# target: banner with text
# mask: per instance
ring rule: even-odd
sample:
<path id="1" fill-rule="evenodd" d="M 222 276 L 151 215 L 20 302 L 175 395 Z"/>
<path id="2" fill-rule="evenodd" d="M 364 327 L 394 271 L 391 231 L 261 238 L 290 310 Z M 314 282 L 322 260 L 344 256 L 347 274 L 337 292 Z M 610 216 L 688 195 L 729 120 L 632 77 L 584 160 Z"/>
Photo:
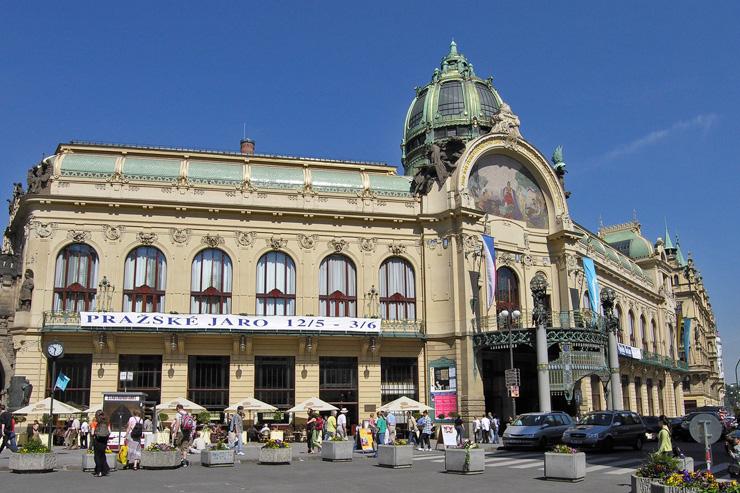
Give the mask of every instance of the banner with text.
<path id="1" fill-rule="evenodd" d="M 193 314 L 137 313 L 131 312 L 81 312 L 80 327 L 102 329 L 122 329 L 131 328 L 201 330 L 209 329 L 255 331 L 291 331 L 381 333 L 381 319 L 365 318 L 333 317 L 264 316 Z"/>

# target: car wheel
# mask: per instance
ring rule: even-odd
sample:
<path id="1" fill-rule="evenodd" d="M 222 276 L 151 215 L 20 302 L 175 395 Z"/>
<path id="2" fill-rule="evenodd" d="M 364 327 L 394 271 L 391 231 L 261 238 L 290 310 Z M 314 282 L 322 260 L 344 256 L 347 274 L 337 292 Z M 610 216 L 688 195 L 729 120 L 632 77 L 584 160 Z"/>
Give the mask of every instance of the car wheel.
<path id="1" fill-rule="evenodd" d="M 634 450 L 638 451 L 642 450 L 644 442 L 644 441 L 643 437 L 639 436 L 638 436 L 633 446 Z"/>
<path id="2" fill-rule="evenodd" d="M 547 438 L 543 436 L 540 439 L 538 442 L 538 448 L 542 450 L 544 450 L 547 448 L 548 442 Z"/>
<path id="3" fill-rule="evenodd" d="M 602 447 L 601 447 L 603 451 L 608 452 L 612 451 L 614 447 L 614 441 L 612 437 L 606 437 L 602 443 Z"/>

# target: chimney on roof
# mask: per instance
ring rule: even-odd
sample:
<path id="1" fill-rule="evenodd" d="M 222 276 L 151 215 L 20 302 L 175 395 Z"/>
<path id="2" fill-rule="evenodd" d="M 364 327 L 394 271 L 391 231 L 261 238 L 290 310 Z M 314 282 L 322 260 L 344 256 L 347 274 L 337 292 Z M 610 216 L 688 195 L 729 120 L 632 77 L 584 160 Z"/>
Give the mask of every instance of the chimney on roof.
<path id="1" fill-rule="evenodd" d="M 246 155 L 254 155 L 255 144 L 253 140 L 245 138 L 240 141 L 240 150 L 241 154 Z"/>

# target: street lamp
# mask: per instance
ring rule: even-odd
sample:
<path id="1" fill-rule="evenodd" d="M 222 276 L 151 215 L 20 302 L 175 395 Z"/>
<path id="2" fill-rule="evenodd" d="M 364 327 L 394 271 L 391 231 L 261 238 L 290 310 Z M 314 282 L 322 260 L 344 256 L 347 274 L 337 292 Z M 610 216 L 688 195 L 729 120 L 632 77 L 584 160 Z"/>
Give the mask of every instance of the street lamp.
<path id="1" fill-rule="evenodd" d="M 509 363 L 509 368 L 514 375 L 513 343 L 512 336 L 512 326 L 518 323 L 522 313 L 518 310 L 513 310 L 510 314 L 508 310 L 502 310 L 498 315 L 502 325 L 506 326 L 508 329 Z M 512 417 L 516 417 L 516 401 L 510 387 L 509 391 L 511 395 Z"/>

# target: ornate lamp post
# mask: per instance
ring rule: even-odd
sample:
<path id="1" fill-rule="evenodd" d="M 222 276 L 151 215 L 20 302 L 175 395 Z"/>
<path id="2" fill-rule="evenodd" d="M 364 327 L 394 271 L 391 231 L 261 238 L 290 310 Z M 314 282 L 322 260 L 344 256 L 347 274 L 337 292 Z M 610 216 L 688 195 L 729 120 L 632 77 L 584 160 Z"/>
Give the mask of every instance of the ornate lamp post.
<path id="1" fill-rule="evenodd" d="M 551 412 L 549 372 L 549 363 L 547 345 L 547 337 L 545 325 L 547 320 L 546 293 L 548 285 L 547 281 L 543 275 L 539 273 L 530 281 L 530 289 L 532 293 L 534 304 L 533 317 L 536 324 L 536 351 L 539 399 L 540 412 Z"/>
<path id="2" fill-rule="evenodd" d="M 619 329 L 618 322 L 613 313 L 614 303 L 616 295 L 612 288 L 606 287 L 601 290 L 600 296 L 605 320 L 606 330 L 608 334 L 608 354 L 610 373 L 611 393 L 612 409 L 617 410 L 623 409 L 623 400 L 618 355 L 616 334 Z"/>
<path id="3" fill-rule="evenodd" d="M 518 322 L 521 316 L 521 312 L 518 310 L 513 310 L 510 314 L 508 310 L 504 310 L 499 313 L 499 318 L 502 324 L 508 328 L 508 339 L 510 362 L 509 368 L 513 375 L 514 371 L 513 349 L 512 338 L 512 325 Z M 512 417 L 516 417 L 516 398 L 509 388 L 511 396 Z M 518 382 L 515 384 L 518 386 Z"/>

